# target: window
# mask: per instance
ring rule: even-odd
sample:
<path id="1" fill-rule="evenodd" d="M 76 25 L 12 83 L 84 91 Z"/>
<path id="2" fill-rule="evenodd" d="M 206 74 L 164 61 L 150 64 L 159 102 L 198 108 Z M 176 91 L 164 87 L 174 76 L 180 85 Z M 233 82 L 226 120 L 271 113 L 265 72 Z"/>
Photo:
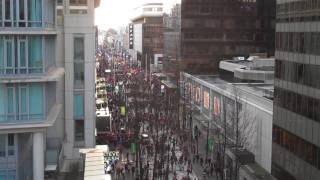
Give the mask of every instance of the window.
<path id="1" fill-rule="evenodd" d="M 317 168 L 320 169 L 319 165 L 316 163 L 318 163 L 316 158 L 320 156 L 320 148 L 309 142 L 285 130 L 275 125 L 273 127 L 273 142 L 277 144 L 287 150 L 293 153 L 298 157 L 312 165 Z"/>
<path id="2" fill-rule="evenodd" d="M 43 88 L 41 84 L 31 84 L 33 85 L 29 86 L 29 110 L 30 118 L 33 119 L 39 119 L 43 118 L 44 109 L 44 105 L 43 98 L 44 97 L 43 92 Z"/>
<path id="3" fill-rule="evenodd" d="M 39 83 L 24 84 L 20 84 L 12 85 L 4 85 L 0 86 L 0 122 L 5 122 L 34 120 L 43 120 L 45 107 L 44 100 L 44 94 L 43 89 L 44 89 L 43 85 Z"/>
<path id="4" fill-rule="evenodd" d="M 2 2 L 0 2 L 0 27 L 4 26 L 3 25 L 2 22 L 3 22 L 2 18 L 3 20 L 2 15 Z"/>
<path id="5" fill-rule="evenodd" d="M 4 56 L 5 55 L 4 50 L 4 41 L 3 37 L 0 37 L 0 74 L 3 74 L 4 72 L 4 66 L 5 68 L 4 59 L 5 59 Z"/>
<path id="6" fill-rule="evenodd" d="M 19 16 L 19 27 L 25 27 L 26 25 L 26 19 L 27 15 L 26 10 L 26 3 L 25 5 L 26 1 L 24 0 L 19 0 L 18 7 L 19 5 L 19 14 L 18 12 Z"/>
<path id="7" fill-rule="evenodd" d="M 27 72 L 27 66 L 26 53 L 27 55 L 26 50 L 27 52 L 26 40 L 19 40 L 18 43 L 18 62 L 19 72 L 17 73 L 22 74 L 26 74 Z"/>
<path id="8" fill-rule="evenodd" d="M 5 145 L 6 141 L 5 138 L 7 137 L 4 135 L 0 135 L 0 158 L 3 157 L 7 156 L 6 155 L 6 151 L 5 153 L 6 147 L 6 143 Z"/>
<path id="9" fill-rule="evenodd" d="M 12 156 L 15 155 L 15 145 L 14 134 L 8 134 L 8 156 Z"/>
<path id="10" fill-rule="evenodd" d="M 22 36 L 2 36 L 0 39 L 0 74 L 37 74 L 43 72 L 43 60 L 42 55 L 43 49 L 43 37 L 39 36 L 28 36 L 30 37 Z"/>
<path id="11" fill-rule="evenodd" d="M 6 72 L 7 74 L 11 74 L 13 73 L 14 61 L 14 57 L 13 44 L 12 40 L 6 40 L 5 43 L 5 57 L 6 61 L 5 59 L 6 65 Z"/>
<path id="12" fill-rule="evenodd" d="M 33 36 L 29 38 L 29 53 L 28 60 L 29 72 L 32 73 L 40 73 L 42 72 L 42 68 L 43 64 L 42 65 L 43 60 L 42 53 L 42 37 L 38 36 Z"/>
<path id="13" fill-rule="evenodd" d="M 87 0 L 70 0 L 70 5 L 87 5 Z"/>
<path id="14" fill-rule="evenodd" d="M 57 5 L 63 5 L 63 0 L 57 0 Z"/>
<path id="15" fill-rule="evenodd" d="M 84 87 L 84 63 L 82 62 L 75 62 L 74 65 L 74 88 L 77 89 L 83 89 Z"/>
<path id="16" fill-rule="evenodd" d="M 42 0 L 29 0 L 28 3 L 28 13 L 29 25 L 27 26 L 34 27 L 41 27 L 42 25 Z"/>
<path id="17" fill-rule="evenodd" d="M 8 87 L 7 90 L 7 102 L 8 106 L 7 108 L 7 112 L 9 115 L 14 113 L 14 88 L 12 87 Z"/>
<path id="18" fill-rule="evenodd" d="M 28 117 L 27 112 L 28 114 L 27 96 L 28 98 L 27 94 L 28 93 L 27 91 L 27 87 L 20 87 L 20 101 L 19 105 L 20 103 L 20 107 L 19 110 L 20 108 L 21 119 L 23 120 L 27 120 Z"/>
<path id="19" fill-rule="evenodd" d="M 5 1 L 0 1 L 0 6 L 1 10 L 4 10 L 4 13 L 0 15 L 0 26 L 11 27 L 42 27 L 42 0 L 3 0 Z"/>
<path id="20" fill-rule="evenodd" d="M 13 11 L 13 6 L 12 2 L 13 4 L 12 0 L 4 0 L 4 23 L 5 27 L 9 27 L 12 26 L 12 22 L 13 18 L 12 19 Z"/>
<path id="21" fill-rule="evenodd" d="M 84 95 L 83 93 L 75 92 L 74 99 L 74 117 L 77 118 L 83 118 L 84 116 Z"/>
<path id="22" fill-rule="evenodd" d="M 84 61 L 84 37 L 75 37 L 74 40 L 74 60 L 80 60 Z"/>
<path id="23" fill-rule="evenodd" d="M 84 120 L 75 120 L 75 141 L 84 141 Z"/>

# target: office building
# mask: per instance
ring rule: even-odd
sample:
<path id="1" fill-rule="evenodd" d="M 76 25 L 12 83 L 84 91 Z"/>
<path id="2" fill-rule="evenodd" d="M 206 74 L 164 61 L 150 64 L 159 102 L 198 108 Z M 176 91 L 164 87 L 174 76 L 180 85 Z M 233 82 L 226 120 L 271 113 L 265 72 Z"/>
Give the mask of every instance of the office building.
<path id="1" fill-rule="evenodd" d="M 94 147 L 95 143 L 94 131 L 95 127 L 94 73 L 95 69 L 95 47 L 94 8 L 99 5 L 99 1 L 83 0 L 18 0 L 0 0 L 0 7 L 0 179 L 16 179 L 23 180 L 27 179 L 44 180 L 45 171 L 54 171 L 58 168 L 62 171 L 69 171 L 73 165 L 80 161 L 79 148 L 88 147 Z"/>
<path id="2" fill-rule="evenodd" d="M 320 73 L 319 44 L 320 32 L 318 14 L 320 11 L 320 1 L 283 1 L 277 0 L 277 7 L 276 41 L 275 64 L 275 89 L 274 106 L 273 129 L 272 166 L 272 173 L 277 179 L 286 180 L 317 180 L 320 176 L 320 94 L 320 84 L 319 77 Z"/>
<path id="3" fill-rule="evenodd" d="M 178 82 L 180 68 L 179 67 L 181 48 L 180 50 L 181 44 L 181 3 L 177 3 L 172 6 L 172 7 L 169 14 L 165 13 L 163 17 L 163 45 L 164 43 L 163 51 L 164 55 L 163 62 L 163 70 L 166 74 L 169 80 L 174 83 Z"/>
<path id="4" fill-rule="evenodd" d="M 231 58 L 235 56 L 249 56 L 250 53 L 266 53 L 273 56 L 274 50 L 274 27 L 275 5 L 275 0 L 197 0 L 182 0 L 181 7 L 181 63 L 180 70 L 196 74 L 202 73 L 206 74 L 209 73 L 213 74 L 217 72 L 219 65 L 219 60 Z"/>
<path id="5" fill-rule="evenodd" d="M 131 56 L 135 57 L 141 67 L 142 67 L 149 71 L 151 66 L 151 69 L 157 69 L 158 64 L 162 65 L 163 49 L 163 3 L 147 3 L 134 9 L 134 13 L 133 17 L 131 21 L 133 25 L 133 33 L 134 39 L 133 44 L 134 54 Z"/>

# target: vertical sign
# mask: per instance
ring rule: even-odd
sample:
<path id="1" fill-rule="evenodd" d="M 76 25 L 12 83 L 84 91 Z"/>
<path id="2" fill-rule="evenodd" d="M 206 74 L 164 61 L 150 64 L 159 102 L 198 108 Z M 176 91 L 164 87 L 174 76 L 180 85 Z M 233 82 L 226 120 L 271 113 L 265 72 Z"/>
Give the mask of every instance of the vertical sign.
<path id="1" fill-rule="evenodd" d="M 134 26 L 135 25 L 131 24 L 129 26 L 129 49 L 133 49 L 134 45 L 134 30 L 133 32 L 134 28 Z"/>
<path id="2" fill-rule="evenodd" d="M 209 101 L 210 97 L 209 92 L 208 91 L 204 91 L 204 98 L 203 105 L 205 109 L 209 110 L 210 104 L 209 106 L 210 103 L 210 99 Z"/>

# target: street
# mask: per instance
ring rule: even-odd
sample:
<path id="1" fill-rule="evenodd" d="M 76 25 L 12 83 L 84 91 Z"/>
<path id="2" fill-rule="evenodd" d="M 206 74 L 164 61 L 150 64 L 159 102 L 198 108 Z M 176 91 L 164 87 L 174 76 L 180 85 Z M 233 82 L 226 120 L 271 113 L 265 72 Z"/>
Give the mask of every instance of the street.
<path id="1" fill-rule="evenodd" d="M 119 160 L 113 164 L 114 169 L 110 172 L 115 179 L 196 179 L 215 179 L 216 175 L 213 161 L 209 157 L 205 160 L 206 148 L 206 141 L 204 135 L 199 134 L 196 138 L 191 137 L 190 129 L 183 127 L 183 118 L 178 116 L 180 108 L 177 109 L 179 98 L 175 92 L 170 89 L 165 89 L 163 85 L 158 77 L 139 68 L 126 63 L 125 59 L 118 55 L 108 51 L 110 58 L 101 58 L 105 61 L 100 61 L 100 69 L 98 69 L 100 77 L 105 78 L 106 84 L 111 85 L 111 88 L 106 89 L 107 99 L 107 105 L 111 115 L 110 122 L 110 127 L 103 128 L 108 130 L 109 136 L 101 136 L 102 132 L 98 132 L 98 143 L 105 143 L 109 146 L 111 150 L 120 152 Z"/>

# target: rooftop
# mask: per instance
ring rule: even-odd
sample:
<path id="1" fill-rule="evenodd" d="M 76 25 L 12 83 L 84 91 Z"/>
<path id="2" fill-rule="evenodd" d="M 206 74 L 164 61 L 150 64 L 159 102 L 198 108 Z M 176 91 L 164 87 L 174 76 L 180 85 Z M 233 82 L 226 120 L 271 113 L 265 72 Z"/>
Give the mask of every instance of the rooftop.
<path id="1" fill-rule="evenodd" d="M 207 87 L 219 93 L 229 97 L 234 97 L 235 91 L 236 90 L 237 90 L 241 97 L 242 96 L 246 98 L 242 100 L 248 100 L 253 103 L 267 110 L 271 113 L 272 113 L 273 108 L 272 103 L 273 105 L 273 96 L 274 86 L 271 82 L 270 84 L 266 83 L 236 83 L 232 81 L 228 81 L 224 80 L 218 75 L 192 75 L 185 73 L 184 72 L 184 76 L 187 81 L 192 80 Z"/>

